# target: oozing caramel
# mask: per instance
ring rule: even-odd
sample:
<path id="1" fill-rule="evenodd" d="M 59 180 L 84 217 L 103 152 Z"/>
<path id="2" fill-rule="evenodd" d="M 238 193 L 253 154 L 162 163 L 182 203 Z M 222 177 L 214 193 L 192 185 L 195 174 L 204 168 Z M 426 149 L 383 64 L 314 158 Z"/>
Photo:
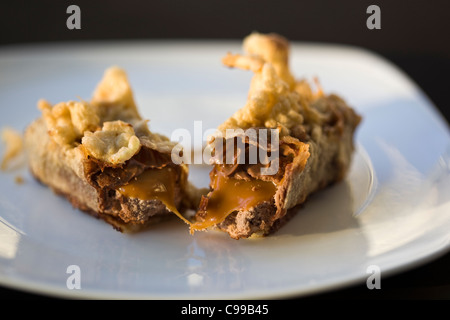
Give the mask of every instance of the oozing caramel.
<path id="1" fill-rule="evenodd" d="M 204 220 L 192 224 L 191 229 L 196 230 L 202 230 L 224 221 L 226 217 L 234 211 L 247 210 L 263 202 L 272 200 L 276 191 L 276 185 L 272 182 L 253 179 L 248 181 L 228 177 L 220 171 L 216 171 L 212 183 L 213 190 L 208 196 L 208 200 L 206 209 L 203 215 Z"/>
<path id="2" fill-rule="evenodd" d="M 118 188 L 118 191 L 125 196 L 131 198 L 137 198 L 143 200 L 158 200 L 164 203 L 169 210 L 177 215 L 181 219 L 190 225 L 190 222 L 180 214 L 175 204 L 175 173 L 173 168 L 169 167 L 165 167 L 160 169 L 148 169 L 133 179 L 127 184 Z"/>

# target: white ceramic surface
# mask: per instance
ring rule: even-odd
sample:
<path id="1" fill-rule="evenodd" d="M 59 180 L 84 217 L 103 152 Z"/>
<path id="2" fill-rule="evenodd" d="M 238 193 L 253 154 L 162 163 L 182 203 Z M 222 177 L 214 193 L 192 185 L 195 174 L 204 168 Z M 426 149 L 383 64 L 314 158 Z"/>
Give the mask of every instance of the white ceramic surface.
<path id="1" fill-rule="evenodd" d="M 177 220 L 160 224 L 146 232 L 135 235 L 120 234 L 105 223 L 73 209 L 70 204 L 33 180 L 25 168 L 0 174 L 0 285 L 63 297 L 157 299 L 184 299 L 273 298 L 301 296 L 365 282 L 369 265 L 376 265 L 381 271 L 381 277 L 424 263 L 448 250 L 450 237 L 450 174 L 449 129 L 435 108 L 417 87 L 397 68 L 374 54 L 357 48 L 328 45 L 294 43 L 292 47 L 291 67 L 296 76 L 310 78 L 317 76 L 326 92 L 335 92 L 345 98 L 364 118 L 356 136 L 357 147 L 351 172 L 346 180 L 313 196 L 291 221 L 274 235 L 263 239 L 233 240 L 218 232 L 189 234 L 185 225 Z M 118 65 L 127 70 L 141 114 L 150 119 L 151 130 L 169 135 L 178 127 L 193 131 L 194 121 L 203 120 L 203 130 L 213 128 L 245 104 L 251 73 L 239 70 L 229 70 L 221 65 L 220 59 L 228 51 L 240 52 L 240 44 L 236 42 L 99 42 L 101 43 L 3 47 L 0 51 L 0 126 L 10 126 L 22 131 L 39 113 L 35 105 L 38 99 L 45 98 L 54 103 L 78 98 L 89 99 L 104 70 L 111 65 Z M 81 289 L 68 289 L 66 283 L 70 264 L 80 266 Z M 197 186 L 207 186 L 209 167 L 193 166 L 190 177 Z M 14 182 L 15 175 L 22 175 L 26 182 L 20 185 Z"/>

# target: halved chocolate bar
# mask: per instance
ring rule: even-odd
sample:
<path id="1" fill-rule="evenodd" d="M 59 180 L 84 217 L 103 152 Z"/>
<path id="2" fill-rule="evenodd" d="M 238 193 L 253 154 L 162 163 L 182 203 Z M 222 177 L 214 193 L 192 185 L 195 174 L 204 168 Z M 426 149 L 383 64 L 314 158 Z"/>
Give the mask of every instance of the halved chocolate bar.
<path id="1" fill-rule="evenodd" d="M 236 239 L 258 235 L 265 236 L 277 230 L 293 213 L 292 208 L 305 202 L 309 195 L 345 177 L 351 163 L 352 154 L 354 150 L 354 133 L 361 120 L 360 116 L 339 97 L 333 94 L 326 95 L 319 86 L 316 91 L 306 80 L 295 80 L 288 67 L 289 44 L 286 39 L 278 35 L 253 33 L 244 39 L 244 49 L 247 55 L 229 54 L 222 60 L 226 66 L 252 70 L 255 74 L 251 83 L 247 104 L 222 124 L 218 129 L 219 135 L 212 140 L 212 148 L 235 152 L 235 156 L 229 157 L 220 152 L 213 157 L 214 167 L 210 174 L 211 179 L 209 195 L 203 197 L 191 230 L 206 230 L 212 228 L 223 230 Z M 271 153 L 276 151 L 278 156 L 267 162 L 261 161 L 264 157 L 255 162 L 251 162 L 249 151 L 251 145 L 257 145 L 257 150 Z M 268 147 L 261 145 L 260 141 L 267 141 L 267 137 L 261 140 L 261 128 L 268 129 L 275 133 L 277 144 L 272 140 Z M 254 130 L 257 134 L 258 139 L 248 139 L 247 130 Z M 244 148 L 234 148 L 239 140 Z M 268 172 L 265 168 L 274 167 L 276 171 Z M 240 132 L 234 135 L 226 134 L 234 130 Z M 245 161 L 239 161 L 240 155 L 245 155 Z"/>
<path id="2" fill-rule="evenodd" d="M 166 137 L 152 132 L 148 128 L 147 123 L 138 112 L 126 74 L 123 70 L 117 67 L 111 67 L 106 71 L 102 80 L 97 87 L 91 101 L 71 101 L 59 103 L 54 106 L 44 100 L 39 101 L 38 106 L 43 115 L 27 127 L 25 134 L 25 140 L 30 170 L 36 178 L 59 194 L 63 195 L 76 207 L 108 222 L 117 230 L 127 232 L 139 230 L 150 224 L 176 215 L 187 223 L 187 219 L 180 213 L 188 186 L 188 167 L 183 164 L 174 164 L 171 159 L 171 151 L 175 144 Z"/>

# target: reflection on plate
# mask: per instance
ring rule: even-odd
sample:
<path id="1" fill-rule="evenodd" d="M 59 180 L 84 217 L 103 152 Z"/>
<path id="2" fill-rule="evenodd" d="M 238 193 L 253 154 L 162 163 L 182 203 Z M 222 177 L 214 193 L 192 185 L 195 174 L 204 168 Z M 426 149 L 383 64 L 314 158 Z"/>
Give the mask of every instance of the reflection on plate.
<path id="1" fill-rule="evenodd" d="M 446 124 L 416 86 L 391 64 L 368 52 L 353 48 L 327 45 L 293 44 L 291 64 L 295 74 L 319 78 L 325 90 L 340 93 L 364 118 L 356 137 L 357 147 L 350 173 L 344 181 L 313 195 L 287 224 L 272 236 L 260 239 L 234 240 L 219 232 L 200 232 L 190 235 L 185 225 L 177 219 L 159 224 L 145 232 L 133 235 L 120 234 L 106 224 L 72 208 L 69 203 L 32 179 L 26 169 L 3 174 L 0 183 L 0 284 L 40 293 L 72 297 L 103 298 L 213 299 L 218 298 L 273 298 L 305 295 L 366 281 L 368 266 L 376 265 L 384 275 L 415 266 L 448 250 L 450 221 L 450 173 L 449 132 Z M 2 108 L 1 126 L 8 125 L 21 130 L 38 115 L 35 105 L 39 98 L 46 97 L 53 103 L 72 99 L 76 87 L 80 98 L 89 98 L 93 87 L 105 68 L 115 64 L 126 69 L 135 91 L 138 105 L 144 116 L 150 119 L 150 129 L 170 136 L 177 127 L 192 130 L 195 121 L 202 120 L 203 130 L 214 128 L 245 103 L 250 73 L 228 70 L 220 65 L 220 58 L 230 50 L 239 51 L 239 43 L 173 43 L 141 42 L 122 44 L 83 45 L 4 48 L 0 53 L 0 104 Z M 210 167 L 193 165 L 189 177 L 197 186 L 207 186 Z M 81 289 L 69 289 L 67 283 L 72 265 L 79 266 Z M 25 183 L 19 185 L 14 182 L 15 175 L 24 176 Z"/>

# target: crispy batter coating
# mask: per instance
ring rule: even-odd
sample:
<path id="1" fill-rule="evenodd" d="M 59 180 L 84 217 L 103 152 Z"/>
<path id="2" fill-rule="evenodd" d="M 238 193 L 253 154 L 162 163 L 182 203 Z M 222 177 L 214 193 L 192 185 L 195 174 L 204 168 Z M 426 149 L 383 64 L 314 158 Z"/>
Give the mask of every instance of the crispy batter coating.
<path id="1" fill-rule="evenodd" d="M 6 147 L 1 163 L 1 170 L 7 170 L 10 166 L 11 162 L 23 152 L 24 147 L 23 138 L 21 133 L 14 129 L 9 127 L 2 128 L 1 136 L 4 143 L 5 143 Z"/>
<path id="2" fill-rule="evenodd" d="M 289 67 L 289 56 L 290 52 L 289 41 L 282 36 L 274 33 L 266 34 L 262 34 L 255 32 L 245 38 L 243 42 L 243 48 L 248 54 L 261 57 L 263 61 L 270 63 L 274 68 L 279 77 L 289 85 L 289 87 L 294 88 L 296 83 L 294 76 L 291 73 Z"/>
<path id="3" fill-rule="evenodd" d="M 40 100 L 38 103 L 38 107 L 42 113 L 48 129 L 48 132 L 57 143 L 62 146 L 67 145 L 71 145 L 82 137 L 85 131 L 90 130 L 95 131 L 101 122 L 95 110 L 88 103 L 73 101 L 59 103 L 52 107 L 50 103 L 44 100 Z"/>
<path id="4" fill-rule="evenodd" d="M 140 141 L 136 136 L 133 127 L 129 124 L 119 120 L 115 121 L 104 122 L 103 125 L 102 130 L 94 132 L 94 133 L 87 131 L 82 139 L 82 144 L 89 155 L 90 155 L 99 160 L 115 165 L 125 162 L 135 155 L 140 150 Z"/>
<path id="5" fill-rule="evenodd" d="M 310 103 L 322 96 L 322 90 L 314 92 L 309 83 L 303 80 L 299 81 L 295 80 L 290 71 L 288 63 L 289 47 L 287 40 L 275 34 L 264 35 L 257 33 L 253 33 L 244 39 L 244 49 L 247 55 L 233 54 L 227 54 L 222 61 L 226 66 L 239 68 L 254 71 L 254 76 L 252 80 L 246 105 L 238 111 L 221 125 L 218 129 L 223 132 L 227 129 L 258 127 L 280 128 L 280 136 L 292 135 L 305 121 L 305 117 L 308 117 L 308 123 L 321 122 L 320 114 L 310 107 Z"/>
<path id="6" fill-rule="evenodd" d="M 100 114 L 104 121 L 108 121 L 120 119 L 121 120 L 141 119 L 134 100 L 132 90 L 128 80 L 126 72 L 122 69 L 116 66 L 114 66 L 107 69 L 104 74 L 103 78 L 97 86 L 93 94 L 91 103 L 99 107 Z"/>
<path id="7" fill-rule="evenodd" d="M 91 101 L 71 101 L 59 103 L 53 106 L 47 100 L 39 100 L 38 107 L 41 111 L 51 138 L 69 154 L 77 154 L 81 151 L 88 155 L 113 166 L 121 164 L 128 160 L 139 151 L 142 145 L 163 153 L 169 153 L 175 145 L 167 137 L 151 132 L 148 127 L 148 121 L 143 119 L 138 112 L 127 76 L 124 70 L 115 66 L 106 70 L 102 79 L 95 89 Z"/>

